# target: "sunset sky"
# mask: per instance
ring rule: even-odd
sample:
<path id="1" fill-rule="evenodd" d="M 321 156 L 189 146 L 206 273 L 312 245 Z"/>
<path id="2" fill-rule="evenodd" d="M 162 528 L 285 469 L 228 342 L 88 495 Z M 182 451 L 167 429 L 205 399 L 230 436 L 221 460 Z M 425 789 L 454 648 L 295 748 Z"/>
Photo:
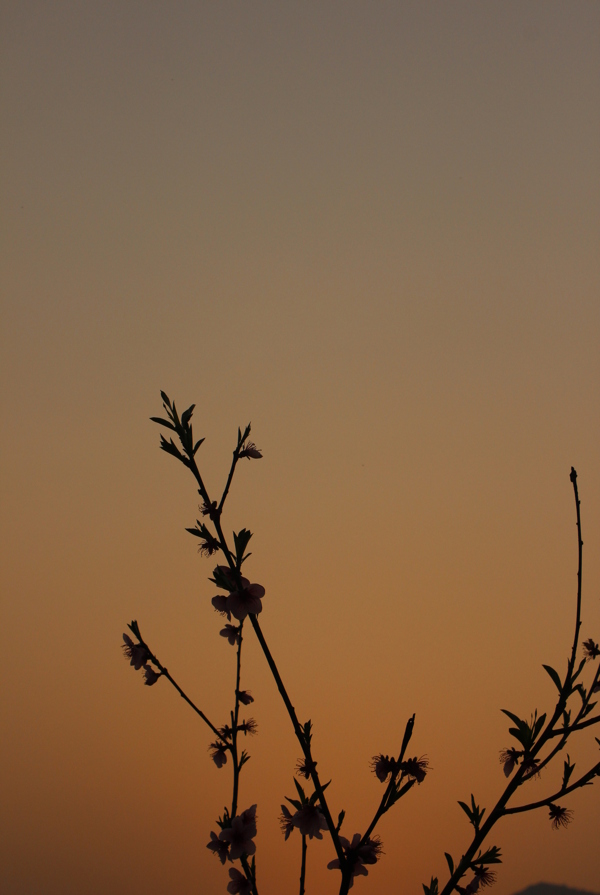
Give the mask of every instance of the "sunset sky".
<path id="1" fill-rule="evenodd" d="M 573 636 L 578 552 L 570 467 L 578 469 L 585 543 L 583 637 L 600 640 L 600 5 L 596 0 L 205 1 L 201 0 L 4 0 L 1 13 L 3 373 L 1 792 L 0 887 L 6 895 L 214 895 L 227 892 L 228 872 L 205 847 L 231 792 L 230 764 L 218 771 L 207 753 L 212 736 L 164 679 L 149 689 L 121 657 L 122 632 L 133 617 L 161 661 L 208 715 L 224 725 L 232 705 L 236 653 L 218 633 L 223 621 L 212 610 L 211 563 L 185 531 L 199 515 L 192 476 L 158 449 L 161 388 L 183 408 L 194 402 L 200 467 L 215 497 L 224 484 L 238 428 L 248 423 L 264 458 L 240 465 L 225 512 L 224 531 L 246 527 L 255 532 L 245 574 L 266 587 L 261 624 L 301 719 L 314 721 L 314 751 L 333 813 L 348 812 L 342 833 L 364 832 L 383 790 L 368 766 L 375 753 L 398 753 L 406 718 L 417 713 L 410 754 L 427 755 L 433 771 L 379 824 L 385 855 L 353 893 L 419 895 L 433 874 L 447 880 L 444 850 L 459 858 L 470 842 L 469 825 L 456 800 L 475 798 L 489 810 L 505 785 L 498 751 L 512 744 L 503 707 L 523 716 L 552 709 L 555 690 L 541 663 L 564 671 Z M 241 809 L 257 803 L 260 895 L 298 892 L 300 837 L 283 840 L 277 820 L 301 753 L 259 647 L 248 625 L 241 684 L 252 691 L 259 734 L 245 743 L 252 757 L 242 774 Z M 501 821 L 490 839 L 505 855 L 492 895 L 508 895 L 540 879 L 600 892 L 599 782 L 565 801 L 575 816 L 567 831 L 552 831 L 546 810 Z M 327 840 L 309 846 L 307 895 L 337 894 L 333 845 Z M 582 771 L 599 758 L 592 730 L 567 750 Z M 548 796 L 560 781 L 561 761 L 514 804 Z"/>

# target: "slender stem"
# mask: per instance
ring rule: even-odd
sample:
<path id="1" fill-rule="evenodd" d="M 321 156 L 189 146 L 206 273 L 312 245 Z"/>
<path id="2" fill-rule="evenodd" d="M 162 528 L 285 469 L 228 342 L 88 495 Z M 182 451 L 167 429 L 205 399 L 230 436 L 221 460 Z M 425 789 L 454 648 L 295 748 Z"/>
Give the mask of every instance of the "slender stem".
<path id="1" fill-rule="evenodd" d="M 237 446 L 233 453 L 233 458 L 225 488 L 222 495 L 218 508 L 218 513 L 221 513 L 230 488 L 236 466 L 239 459 L 239 450 L 241 445 L 241 441 Z"/>
<path id="2" fill-rule="evenodd" d="M 306 862 L 307 852 L 307 848 L 306 835 L 302 834 L 302 844 L 301 863 L 300 884 L 299 895 L 304 895 L 305 891 Z"/>
<path id="3" fill-rule="evenodd" d="M 252 895 L 258 895 L 258 891 L 256 883 L 255 874 L 253 874 L 248 861 L 246 855 L 242 855 L 240 859 L 242 865 L 247 879 L 250 881 L 252 889 Z"/>
<path id="4" fill-rule="evenodd" d="M 587 721 L 580 722 L 569 727 L 566 730 L 570 733 L 574 731 L 583 729 L 600 722 L 600 715 L 598 715 L 586 720 Z M 550 737 L 561 736 L 564 734 L 565 729 L 563 728 L 558 730 L 554 731 L 549 735 Z"/>
<path id="5" fill-rule="evenodd" d="M 141 645 L 145 647 L 152 662 L 160 671 L 163 676 L 173 685 L 180 695 L 209 727 L 217 737 L 221 738 L 218 730 L 207 717 L 193 702 L 182 689 L 167 670 L 153 653 L 148 646 L 139 633 L 137 635 Z M 139 632 L 139 625 L 136 630 Z"/>
<path id="6" fill-rule="evenodd" d="M 214 732 L 216 736 L 220 738 L 220 735 L 218 730 L 207 717 L 192 701 L 172 677 L 166 668 L 159 665 L 163 676 L 166 677 L 178 692 L 179 694 L 209 727 Z"/>
<path id="7" fill-rule="evenodd" d="M 305 756 L 311 767 L 311 778 L 319 799 L 320 805 L 326 820 L 341 867 L 343 868 L 346 863 L 344 852 L 320 782 L 319 777 L 313 762 L 310 747 L 306 741 L 295 711 L 265 639 L 256 615 L 252 614 L 249 617 L 279 691 L 289 715 L 297 738 Z"/>
<path id="8" fill-rule="evenodd" d="M 560 790 L 555 794 L 537 802 L 505 809 L 503 813 L 506 815 L 516 814 L 546 806 L 582 787 L 591 783 L 594 777 L 600 773 L 600 763 L 592 768 L 576 782 L 567 787 Z"/>
<path id="9" fill-rule="evenodd" d="M 235 709 L 232 715 L 232 754 L 234 770 L 233 788 L 232 807 L 231 816 L 235 817 L 237 813 L 237 809 L 240 767 L 237 752 L 237 742 L 239 711 L 239 696 L 241 669 L 241 661 L 242 635 L 243 621 L 239 629 L 239 638 L 237 652 L 236 675 L 235 698 Z"/>
<path id="10" fill-rule="evenodd" d="M 578 493 L 577 478 L 576 470 L 572 467 L 570 477 L 573 487 L 576 506 L 576 520 L 578 541 L 577 604 L 575 631 L 571 657 L 569 664 L 569 672 L 567 678 L 572 674 L 575 665 L 578 642 L 581 624 L 582 579 L 582 563 L 583 545 L 581 528 L 580 502 Z"/>

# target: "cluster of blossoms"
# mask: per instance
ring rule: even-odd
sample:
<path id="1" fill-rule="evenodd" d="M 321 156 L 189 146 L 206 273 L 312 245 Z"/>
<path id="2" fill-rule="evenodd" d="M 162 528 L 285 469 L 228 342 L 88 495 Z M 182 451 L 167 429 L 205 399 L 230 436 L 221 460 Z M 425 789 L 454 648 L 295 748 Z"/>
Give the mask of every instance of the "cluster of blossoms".
<path id="1" fill-rule="evenodd" d="M 124 632 L 123 637 L 124 643 L 122 647 L 125 657 L 130 660 L 130 665 L 134 667 L 136 671 L 142 669 L 144 672 L 144 684 L 150 686 L 156 683 L 162 672 L 158 672 L 150 665 L 151 657 L 149 650 L 143 643 L 136 643 Z"/>
<path id="2" fill-rule="evenodd" d="M 218 836 L 212 831 L 210 835 L 211 840 L 207 845 L 208 849 L 218 856 L 223 865 L 228 860 L 232 862 L 256 854 L 256 845 L 253 840 L 257 833 L 256 816 L 256 804 L 232 818 L 229 825 L 222 828 Z M 226 889 L 233 895 L 248 895 L 252 890 L 252 882 L 236 868 L 229 869 L 230 881 Z"/>
<path id="3" fill-rule="evenodd" d="M 229 725 L 225 725 L 218 730 L 218 734 L 221 739 L 210 744 L 209 749 L 210 755 L 213 761 L 218 768 L 222 768 L 227 762 L 227 754 L 231 747 L 229 741 L 232 741 L 233 730 Z M 258 725 L 254 717 L 237 724 L 236 730 L 247 735 L 255 735 L 258 729 Z M 254 699 L 245 691 L 240 691 L 240 702 L 242 702 L 242 693 L 249 703 Z"/>
<path id="4" fill-rule="evenodd" d="M 256 846 L 252 839 L 257 835 L 256 814 L 256 804 L 231 819 L 230 825 L 223 828 L 218 836 L 211 831 L 211 842 L 206 846 L 220 858 L 222 865 L 228 859 L 232 861 L 239 859 L 243 856 L 250 856 L 255 854 Z"/>
<path id="5" fill-rule="evenodd" d="M 307 794 L 298 780 L 293 778 L 299 799 L 285 798 L 294 811 L 282 804 L 279 822 L 286 841 L 295 829 L 302 835 L 300 891 L 305 892 L 307 839 L 323 840 L 323 832 L 329 829 L 337 855 L 327 866 L 342 873 L 342 894 L 346 895 L 357 876 L 368 876 L 368 867 L 377 863 L 383 852 L 381 838 L 372 835 L 381 816 L 412 788 L 424 781 L 431 767 L 426 756 L 404 758 L 413 732 L 415 716 L 408 720 L 398 759 L 382 753 L 371 758 L 371 769 L 379 781 L 385 784 L 380 804 L 364 836 L 356 832 L 351 840 L 339 835 L 345 812 L 341 811 L 335 828 L 324 792 L 330 783 L 321 784 L 311 749 L 311 720 L 301 725 L 258 623 L 266 588 L 241 575 L 242 566 L 250 554 L 245 552 L 252 533 L 245 528 L 233 533 L 233 549 L 229 546 L 220 521 L 238 459 L 261 459 L 262 453 L 249 438 L 251 427 L 239 429 L 231 469 L 219 502 L 211 501 L 194 456 L 205 439 L 194 440 L 191 422 L 194 404 L 180 415 L 166 394 L 161 392 L 166 418 L 151 417 L 153 421 L 175 434 L 180 445 L 161 434 L 161 449 L 175 457 L 193 474 L 202 503 L 195 527 L 186 530 L 200 541 L 199 552 L 208 558 L 221 551 L 223 564 L 215 567 L 211 580 L 222 592 L 212 598 L 212 606 L 227 622 L 218 633 L 237 649 L 237 666 L 234 709 L 230 712 L 230 723 L 218 728 L 195 706 L 144 642 L 136 621 L 128 625 L 138 642 L 123 634 L 125 656 L 136 670 L 143 670 L 146 685 L 152 686 L 162 674 L 211 729 L 214 739 L 208 750 L 215 765 L 221 769 L 231 756 L 233 767 L 232 808 L 217 820 L 220 833 L 211 832 L 207 847 L 223 864 L 240 861 L 240 868 L 229 867 L 228 895 L 257 895 L 255 859 L 256 804 L 238 814 L 239 774 L 250 755 L 244 750 L 238 750 L 237 734 L 254 735 L 258 727 L 253 717 L 239 721 L 240 705 L 246 706 L 255 701 L 249 691 L 240 689 L 243 624 L 248 615 L 282 696 L 305 757 L 296 764 L 296 774 L 315 785 L 312 794 Z M 548 806 L 552 829 L 566 828 L 572 818 L 572 812 L 554 802 L 600 775 L 600 762 L 569 786 L 575 765 L 565 761 L 562 788 L 555 794 L 533 804 L 507 808 L 507 801 L 516 787 L 537 776 L 553 756 L 537 757 L 551 736 L 561 736 L 560 749 L 571 732 L 600 721 L 600 715 L 581 722 L 594 707 L 589 695 L 600 690 L 600 668 L 596 672 L 588 691 L 577 681 L 586 662 L 600 658 L 600 646 L 591 638 L 582 643 L 584 662 L 575 667 L 580 621 L 581 573 L 581 534 L 576 471 L 570 470 L 576 498 L 580 564 L 576 634 L 564 683 L 554 669 L 544 666 L 560 692 L 556 713 L 544 728 L 546 714 L 533 713 L 530 723 L 503 709 L 515 726 L 508 730 L 519 746 L 502 750 L 500 758 L 506 778 L 519 768 L 496 807 L 497 816 Z M 495 882 L 496 874 L 486 865 L 500 863 L 500 850 L 494 845 L 483 853 L 479 848 L 489 830 L 480 824 L 486 809 L 480 809 L 471 794 L 471 806 L 459 801 L 475 830 L 472 846 L 455 867 L 452 857 L 446 853 L 451 878 L 442 892 L 458 891 L 459 895 L 475 895 Z M 577 690 L 583 701 L 574 720 L 566 709 L 567 699 Z M 432 877 L 430 886 L 423 886 L 426 895 L 439 895 L 438 880 Z M 563 728 L 554 728 L 561 714 L 564 720 Z M 465 874 L 474 874 L 467 884 Z"/>
<path id="6" fill-rule="evenodd" d="M 230 622 L 233 615 L 240 623 L 250 614 L 258 615 L 262 610 L 262 598 L 265 594 L 265 590 L 262 585 L 250 582 L 247 578 L 240 576 L 238 586 L 228 566 L 218 566 L 216 570 L 224 584 L 230 586 L 229 593 L 216 595 L 211 602 L 217 612 L 226 617 Z M 229 642 L 233 645 L 239 635 L 239 629 L 229 624 L 219 633 L 229 639 Z M 230 630 L 236 634 L 230 634 Z"/>
<path id="7" fill-rule="evenodd" d="M 400 773 L 414 779 L 418 784 L 422 783 L 429 769 L 429 762 L 426 756 L 416 757 L 398 763 L 387 755 L 380 754 L 372 758 L 371 767 L 380 782 L 385 782 L 389 774 Z"/>
<path id="8" fill-rule="evenodd" d="M 368 876 L 367 864 L 371 865 L 376 863 L 382 853 L 382 843 L 379 837 L 368 838 L 365 842 L 361 844 L 362 838 L 360 833 L 355 833 L 351 842 L 344 837 L 340 837 L 340 842 L 343 848 L 345 857 L 351 868 L 351 876 L 349 884 L 350 889 L 353 885 L 355 876 Z M 340 862 L 337 858 L 328 863 L 328 869 L 340 869 Z"/>

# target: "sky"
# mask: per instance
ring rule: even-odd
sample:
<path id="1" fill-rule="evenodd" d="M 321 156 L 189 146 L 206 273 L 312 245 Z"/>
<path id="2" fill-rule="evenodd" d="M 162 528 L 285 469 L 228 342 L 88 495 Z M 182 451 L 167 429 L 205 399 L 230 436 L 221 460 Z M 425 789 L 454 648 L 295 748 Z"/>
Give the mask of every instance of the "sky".
<path id="1" fill-rule="evenodd" d="M 577 547 L 570 467 L 578 469 L 585 542 L 583 636 L 600 640 L 599 326 L 600 322 L 600 3 L 577 0 L 458 2 L 249 2 L 5 0 L 1 5 L 2 189 L 2 658 L 2 886 L 7 895 L 126 895 L 133 886 L 148 895 L 226 892 L 227 872 L 205 847 L 231 792 L 230 766 L 217 770 L 207 753 L 212 737 L 164 679 L 149 689 L 121 657 L 122 632 L 133 617 L 164 665 L 211 719 L 227 722 L 234 683 L 234 651 L 218 634 L 222 621 L 210 607 L 212 566 L 185 531 L 199 515 L 193 479 L 157 446 L 161 388 L 182 408 L 194 403 L 200 467 L 212 494 L 223 488 L 238 427 L 249 422 L 264 459 L 239 466 L 223 526 L 255 532 L 246 574 L 266 588 L 261 624 L 300 717 L 314 721 L 314 751 L 332 810 L 348 812 L 342 833 L 364 832 L 382 792 L 368 764 L 374 754 L 397 752 L 407 718 L 417 714 L 411 753 L 428 756 L 432 771 L 378 826 L 386 854 L 355 891 L 419 893 L 433 874 L 445 880 L 445 850 L 459 857 L 471 839 L 458 799 L 492 806 L 505 784 L 497 754 L 510 743 L 503 707 L 524 716 L 553 708 L 553 686 L 541 664 L 564 670 L 573 637 Z M 291 796 L 299 748 L 257 642 L 248 631 L 242 673 L 259 729 L 242 776 L 241 809 L 257 803 L 260 895 L 297 891 L 300 838 L 283 839 L 277 821 L 285 796 Z M 546 810 L 501 821 L 490 839 L 504 854 L 494 893 L 507 895 L 541 880 L 600 892 L 598 784 L 570 797 L 575 819 L 566 831 L 551 831 Z M 332 846 L 323 840 L 308 848 L 308 893 L 337 893 Z M 591 732 L 568 748 L 582 770 L 598 759 Z M 550 769 L 523 799 L 548 796 L 562 772 Z"/>

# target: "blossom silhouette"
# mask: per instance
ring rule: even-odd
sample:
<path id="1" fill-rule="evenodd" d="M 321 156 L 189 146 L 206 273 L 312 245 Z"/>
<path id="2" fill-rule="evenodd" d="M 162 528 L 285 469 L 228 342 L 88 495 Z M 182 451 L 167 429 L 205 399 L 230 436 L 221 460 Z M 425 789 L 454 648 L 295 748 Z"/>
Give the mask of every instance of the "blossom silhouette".
<path id="1" fill-rule="evenodd" d="M 231 619 L 231 613 L 228 609 L 227 603 L 228 599 L 227 595 L 222 594 L 218 594 L 211 599 L 211 602 L 216 611 L 220 614 L 227 617 L 228 621 L 232 620 Z"/>
<path id="2" fill-rule="evenodd" d="M 216 500 L 209 504 L 204 502 L 200 508 L 200 511 L 203 516 L 209 516 L 210 520 L 214 521 L 219 518 L 219 513 Z"/>
<path id="3" fill-rule="evenodd" d="M 242 732 L 246 735 L 254 735 L 257 733 L 258 725 L 254 718 L 250 718 L 246 721 L 245 719 L 241 724 L 239 724 L 237 729 Z"/>
<path id="4" fill-rule="evenodd" d="M 525 753 L 522 762 L 522 769 L 527 772 L 528 776 L 524 779 L 539 779 L 541 775 L 541 771 L 538 769 L 539 759 L 533 757 Z"/>
<path id="5" fill-rule="evenodd" d="M 360 860 L 365 864 L 375 864 L 379 859 L 383 851 L 383 844 L 380 837 L 376 836 L 367 839 L 365 843 L 357 849 L 357 853 Z"/>
<path id="6" fill-rule="evenodd" d="M 150 654 L 146 646 L 140 643 L 135 643 L 125 632 L 123 635 L 124 644 L 122 647 L 125 657 L 130 660 L 130 665 L 134 667 L 136 671 L 141 669 L 147 662 L 150 658 Z"/>
<path id="7" fill-rule="evenodd" d="M 209 748 L 211 755 L 211 757 L 217 767 L 220 768 L 224 766 L 227 762 L 227 755 L 228 747 L 223 743 L 217 741 L 210 744 Z"/>
<path id="8" fill-rule="evenodd" d="M 221 636 L 227 638 L 230 645 L 234 645 L 240 642 L 241 636 L 240 629 L 236 626 L 230 624 L 226 624 L 224 628 L 219 632 Z"/>
<path id="9" fill-rule="evenodd" d="M 252 888 L 250 881 L 239 871 L 235 868 L 230 868 L 229 873 L 231 880 L 227 887 L 227 891 L 232 895 L 250 895 Z"/>
<path id="10" fill-rule="evenodd" d="M 371 763 L 371 767 L 380 782 L 384 782 L 389 774 L 393 772 L 394 766 L 394 760 L 386 755 L 380 754 L 373 757 Z"/>
<path id="11" fill-rule="evenodd" d="M 294 828 L 293 818 L 290 811 L 285 805 L 281 805 L 282 813 L 279 819 L 281 829 L 285 836 L 285 840 L 287 840 Z"/>
<path id="12" fill-rule="evenodd" d="M 143 666 L 144 672 L 144 685 L 151 686 L 155 684 L 161 675 L 154 670 L 150 665 L 146 664 Z"/>
<path id="13" fill-rule="evenodd" d="M 554 830 L 558 830 L 561 828 L 566 828 L 573 818 L 573 811 L 557 805 L 551 804 L 549 807 L 549 816 L 551 821 L 551 825 Z"/>
<path id="14" fill-rule="evenodd" d="M 254 702 L 254 699 L 249 691 L 245 690 L 243 691 L 239 691 L 238 696 L 240 702 L 245 705 L 249 705 L 250 703 Z"/>
<path id="15" fill-rule="evenodd" d="M 502 763 L 505 776 L 509 777 L 518 763 L 519 759 L 523 756 L 523 752 L 513 748 L 508 748 L 500 751 L 500 762 Z"/>
<path id="16" fill-rule="evenodd" d="M 302 835 L 312 838 L 323 839 L 321 831 L 327 829 L 327 824 L 324 816 L 317 806 L 306 802 L 300 809 L 298 809 L 291 819 L 291 823 L 301 831 Z"/>
<path id="17" fill-rule="evenodd" d="M 419 758 L 415 757 L 405 761 L 400 764 L 400 768 L 404 774 L 415 779 L 419 785 L 425 778 L 426 774 L 429 769 L 429 762 L 425 755 Z"/>
<path id="18" fill-rule="evenodd" d="M 241 589 L 231 592 L 227 598 L 227 609 L 238 621 L 242 621 L 249 614 L 259 614 L 262 610 L 262 605 L 261 600 L 265 593 L 264 587 L 259 584 L 251 584 L 248 578 L 241 577 Z"/>
<path id="19" fill-rule="evenodd" d="M 351 877 L 349 883 L 349 888 L 352 888 L 355 877 L 359 875 L 367 876 L 368 872 L 363 859 L 360 854 L 361 850 L 359 847 L 361 839 L 360 833 L 355 833 L 351 842 L 346 838 L 340 836 L 340 842 L 343 848 L 345 855 L 351 866 Z M 338 857 L 327 864 L 328 869 L 340 869 L 340 862 Z M 374 861 L 368 861 L 368 863 L 375 863 L 377 856 Z M 373 852 L 368 853 L 372 856 Z"/>
<path id="20" fill-rule="evenodd" d="M 218 837 L 224 842 L 228 843 L 229 847 L 229 856 L 232 861 L 242 857 L 242 855 L 254 855 L 256 851 L 256 846 L 252 839 L 257 835 L 256 816 L 256 804 L 238 816 L 234 817 L 231 822 L 231 826 L 222 830 Z"/>
<path id="21" fill-rule="evenodd" d="M 211 841 L 206 847 L 219 857 L 222 864 L 224 865 L 229 855 L 229 844 L 219 839 L 217 835 L 213 832 L 210 832 Z"/>
<path id="22" fill-rule="evenodd" d="M 262 454 L 261 450 L 257 448 L 253 442 L 248 442 L 247 446 L 239 453 L 239 457 L 241 458 L 245 457 L 249 459 L 251 458 L 256 459 L 262 458 Z"/>
<path id="23" fill-rule="evenodd" d="M 203 537 L 202 542 L 197 551 L 202 555 L 209 557 L 221 549 L 219 542 L 214 536 L 209 533 L 205 533 Z"/>
<path id="24" fill-rule="evenodd" d="M 591 638 L 583 643 L 583 648 L 585 657 L 589 660 L 593 660 L 600 656 L 600 646 L 596 643 Z"/>
<path id="25" fill-rule="evenodd" d="M 299 776 L 304 776 L 308 780 L 313 772 L 315 771 L 317 763 L 316 761 L 310 760 L 305 758 L 298 761 L 296 767 L 296 771 Z"/>
<path id="26" fill-rule="evenodd" d="M 474 879 L 477 880 L 478 886 L 484 888 L 492 885 L 496 880 L 496 873 L 492 871 L 487 867 L 483 865 L 480 865 L 474 868 Z"/>

